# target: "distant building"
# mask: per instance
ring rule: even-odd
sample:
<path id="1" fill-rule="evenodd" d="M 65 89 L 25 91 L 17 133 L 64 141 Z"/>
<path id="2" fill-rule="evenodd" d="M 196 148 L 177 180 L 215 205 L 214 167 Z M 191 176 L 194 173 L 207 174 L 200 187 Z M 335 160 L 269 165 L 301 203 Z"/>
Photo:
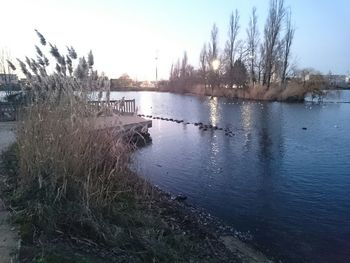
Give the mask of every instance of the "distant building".
<path id="1" fill-rule="evenodd" d="M 328 81 L 330 86 L 339 87 L 345 87 L 347 84 L 347 76 L 345 75 L 337 75 L 329 74 L 326 78 Z"/>
<path id="2" fill-rule="evenodd" d="M 350 77 L 350 76 L 343 75 L 327 74 L 328 75 L 320 74 L 313 74 L 309 73 L 304 76 L 303 81 L 310 82 L 317 82 L 322 80 L 328 87 L 334 87 L 343 88 L 349 85 Z"/>
<path id="3" fill-rule="evenodd" d="M 156 83 L 153 81 L 142 81 L 140 85 L 141 88 L 154 88 L 156 87 Z"/>
<path id="4" fill-rule="evenodd" d="M 126 89 L 134 87 L 134 81 L 126 74 L 124 74 L 119 77 L 120 78 L 114 79 L 110 79 L 111 89 L 112 90 L 119 90 Z"/>
<path id="5" fill-rule="evenodd" d="M 349 86 L 350 84 L 350 75 L 349 75 L 345 77 L 345 81 Z"/>
<path id="6" fill-rule="evenodd" d="M 311 74 L 309 73 L 305 75 L 304 78 L 302 78 L 303 81 L 312 82 L 317 82 L 321 80 L 324 81 L 326 80 L 326 76 L 321 74 Z"/>

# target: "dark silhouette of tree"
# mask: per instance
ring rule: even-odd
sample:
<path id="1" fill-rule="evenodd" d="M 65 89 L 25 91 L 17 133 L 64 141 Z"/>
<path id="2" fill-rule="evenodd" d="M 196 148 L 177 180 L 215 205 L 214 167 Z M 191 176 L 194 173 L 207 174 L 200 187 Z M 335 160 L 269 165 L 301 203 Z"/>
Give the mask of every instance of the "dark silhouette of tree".
<path id="1" fill-rule="evenodd" d="M 285 16 L 284 0 L 271 0 L 270 3 L 269 11 L 267 19 L 264 30 L 264 49 L 265 47 L 264 56 L 264 63 L 263 84 L 268 86 L 270 86 L 274 64 L 276 61 L 276 53 L 279 40 L 279 36 L 282 29 L 282 23 Z"/>
<path id="2" fill-rule="evenodd" d="M 290 61 L 289 63 L 290 57 L 290 53 L 292 42 L 294 37 L 295 29 L 292 25 L 291 22 L 291 11 L 289 10 L 286 17 L 286 31 L 283 42 L 284 42 L 283 59 L 282 80 L 282 84 L 286 85 L 286 77 L 288 68 L 290 65 Z"/>
<path id="3" fill-rule="evenodd" d="M 88 65 L 91 70 L 94 64 L 94 57 L 92 52 L 90 49 L 90 52 L 88 54 Z"/>
<path id="4" fill-rule="evenodd" d="M 183 56 L 181 64 L 180 77 L 184 79 L 185 78 L 186 78 L 188 74 L 187 75 L 188 71 L 187 73 L 188 59 L 187 52 L 185 51 Z"/>
<path id="5" fill-rule="evenodd" d="M 228 36 L 229 38 L 226 43 L 225 54 L 228 64 L 226 67 L 226 73 L 228 80 L 229 86 L 233 88 L 233 69 L 235 60 L 236 46 L 237 38 L 239 31 L 240 26 L 239 25 L 239 14 L 237 9 L 236 8 L 235 13 L 233 12 L 231 13 L 229 27 Z"/>
<path id="6" fill-rule="evenodd" d="M 243 62 L 239 59 L 237 59 L 234 64 L 233 69 L 233 83 L 239 87 L 244 87 L 247 83 L 248 75 L 247 70 Z"/>
<path id="7" fill-rule="evenodd" d="M 259 42 L 259 33 L 257 25 L 257 22 L 256 7 L 253 7 L 252 12 L 252 14 L 250 18 L 248 29 L 246 30 L 247 34 L 247 44 L 249 56 L 249 60 L 250 80 L 253 83 L 255 83 L 257 79 L 255 69 L 257 67 L 256 62 L 257 53 Z"/>
<path id="8" fill-rule="evenodd" d="M 208 73 L 208 81 L 211 88 L 212 93 L 213 95 L 213 90 L 215 86 L 219 86 L 219 73 L 218 69 L 214 68 L 215 64 L 217 64 L 219 56 L 218 43 L 218 28 L 214 22 L 213 28 L 212 26 L 211 34 L 208 51 L 208 61 L 209 69 L 210 69 Z"/>
<path id="9" fill-rule="evenodd" d="M 207 82 L 207 78 L 208 66 L 207 61 L 208 63 L 208 56 L 206 44 L 204 44 L 202 49 L 200 53 L 200 77 L 202 81 L 202 84 L 203 82 L 206 89 Z"/>

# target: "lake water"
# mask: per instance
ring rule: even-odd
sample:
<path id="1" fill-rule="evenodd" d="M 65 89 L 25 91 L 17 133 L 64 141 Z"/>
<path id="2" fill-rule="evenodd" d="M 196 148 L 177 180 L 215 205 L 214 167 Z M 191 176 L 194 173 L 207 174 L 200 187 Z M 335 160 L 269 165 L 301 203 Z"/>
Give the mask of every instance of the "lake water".
<path id="1" fill-rule="evenodd" d="M 138 151 L 136 158 L 136 165 L 140 173 L 165 190 L 175 194 L 185 194 L 190 204 L 203 208 L 243 233 L 250 233 L 253 243 L 270 256 L 288 262 L 350 262 L 350 103 L 350 91 L 344 91 L 327 97 L 327 103 L 317 104 L 308 103 L 294 104 L 271 102 L 255 102 L 191 96 L 151 92 L 134 92 L 112 93 L 113 98 L 135 98 L 141 114 L 179 119 L 188 122 L 200 122 L 230 129 L 235 135 L 231 137 L 226 135 L 224 131 L 212 130 L 203 131 L 191 124 L 181 124 L 160 120 L 153 120 L 153 127 L 149 130 L 154 142 Z"/>
<path id="2" fill-rule="evenodd" d="M 231 137 L 219 130 L 202 130 L 192 124 L 181 124 L 160 120 L 153 120 L 153 126 L 150 130 L 153 142 L 136 153 L 136 163 L 139 173 L 172 194 L 185 194 L 188 198 L 187 202 L 195 206 L 201 207 L 241 232 L 252 236 L 251 242 L 271 257 L 288 262 L 350 262 L 350 102 L 350 90 L 330 93 L 321 105 L 308 102 L 297 104 L 243 101 L 152 92 L 112 92 L 112 98 L 135 98 L 139 113 L 143 114 L 183 120 L 190 123 L 201 122 L 229 129 L 235 134 Z"/>

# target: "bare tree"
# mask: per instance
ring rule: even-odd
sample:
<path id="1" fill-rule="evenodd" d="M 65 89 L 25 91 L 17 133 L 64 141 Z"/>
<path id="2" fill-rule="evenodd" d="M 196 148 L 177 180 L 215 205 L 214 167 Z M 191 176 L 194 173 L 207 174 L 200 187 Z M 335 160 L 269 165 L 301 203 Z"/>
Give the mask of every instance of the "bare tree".
<path id="1" fill-rule="evenodd" d="M 201 77 L 205 87 L 206 89 L 207 81 L 207 57 L 208 57 L 206 44 L 204 44 L 202 49 L 200 53 L 200 77 Z"/>
<path id="2" fill-rule="evenodd" d="M 269 87 L 271 82 L 272 72 L 275 60 L 276 60 L 276 48 L 278 44 L 279 38 L 280 33 L 282 28 L 282 23 L 285 16 L 284 0 L 271 0 L 270 3 L 269 11 L 267 19 L 264 30 L 264 48 L 265 46 L 264 68 L 263 83 Z"/>
<path id="3" fill-rule="evenodd" d="M 218 57 L 218 27 L 214 23 L 211 33 L 211 40 L 210 44 L 211 50 L 210 56 L 211 60 L 217 59 Z"/>
<path id="4" fill-rule="evenodd" d="M 213 67 L 213 66 L 218 59 L 218 52 L 219 54 L 218 47 L 218 28 L 215 23 L 214 24 L 211 31 L 211 41 L 209 42 L 208 57 L 208 62 L 210 70 L 209 73 L 209 82 L 213 93 L 214 86 L 218 86 L 219 84 L 219 77 L 218 70 Z"/>
<path id="5" fill-rule="evenodd" d="M 284 48 L 285 46 L 284 39 L 277 41 L 276 46 L 274 53 L 274 58 L 272 67 L 271 72 L 271 81 L 277 82 L 278 81 L 282 81 L 282 77 L 284 56 Z"/>
<path id="6" fill-rule="evenodd" d="M 237 59 L 234 64 L 233 71 L 233 83 L 239 87 L 243 87 L 247 84 L 246 83 L 248 77 L 247 70 L 243 62 L 239 59 Z"/>
<path id="7" fill-rule="evenodd" d="M 94 57 L 91 49 L 90 52 L 88 54 L 88 65 L 91 72 L 94 64 Z"/>
<path id="8" fill-rule="evenodd" d="M 226 43 L 226 47 L 225 51 L 228 63 L 227 72 L 230 87 L 232 88 L 234 83 L 233 82 L 233 71 L 235 60 L 236 46 L 236 42 L 240 26 L 239 25 L 239 14 L 237 9 L 236 8 L 235 12 L 232 12 L 230 18 L 229 28 L 228 35 L 229 38 Z"/>
<path id="9" fill-rule="evenodd" d="M 250 82 L 255 83 L 256 81 L 256 75 L 255 71 L 256 63 L 256 55 L 259 43 L 259 33 L 257 25 L 257 22 L 256 7 L 253 7 L 252 12 L 252 14 L 250 18 L 248 29 L 246 30 L 247 34 L 247 41 L 249 56 L 249 62 L 250 78 Z"/>
<path id="10" fill-rule="evenodd" d="M 187 74 L 186 69 L 187 71 L 188 58 L 187 53 L 185 50 L 184 53 L 181 64 L 180 78 L 181 76 L 181 78 L 185 78 Z"/>
<path id="11" fill-rule="evenodd" d="M 289 59 L 290 61 L 290 54 L 292 42 L 294 37 L 295 29 L 292 25 L 291 22 L 291 11 L 289 10 L 286 17 L 286 32 L 284 38 L 284 52 L 283 63 L 282 80 L 282 84 L 285 84 L 286 80 L 287 71 L 290 64 Z"/>
<path id="12" fill-rule="evenodd" d="M 262 82 L 263 73 L 263 69 L 265 64 L 265 53 L 266 47 L 265 49 L 264 43 L 261 43 L 259 49 L 259 57 L 257 65 L 257 69 L 258 83 L 261 84 Z"/>

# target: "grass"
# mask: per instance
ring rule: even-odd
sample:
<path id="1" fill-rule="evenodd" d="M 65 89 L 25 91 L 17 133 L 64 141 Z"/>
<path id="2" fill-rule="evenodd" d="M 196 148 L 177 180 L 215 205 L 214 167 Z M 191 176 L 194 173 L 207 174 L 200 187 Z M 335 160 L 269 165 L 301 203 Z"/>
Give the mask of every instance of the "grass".
<path id="1" fill-rule="evenodd" d="M 177 209 L 176 204 L 171 204 L 150 186 L 148 190 L 136 187 L 122 193 L 107 206 L 91 209 L 90 214 L 83 218 L 79 216 L 73 216 L 73 213 L 81 214 L 79 202 L 58 202 L 50 204 L 43 202 L 41 195 L 33 191 L 23 192 L 22 187 L 19 183 L 20 171 L 18 164 L 19 144 L 14 144 L 2 155 L 4 173 L 6 177 L 6 182 L 3 186 L 2 192 L 6 195 L 6 200 L 13 210 L 13 219 L 19 226 L 22 243 L 21 262 L 63 262 L 67 258 L 72 262 L 101 262 L 129 262 L 191 262 L 219 262 L 220 257 L 215 255 L 206 240 L 213 237 L 196 226 L 195 231 L 186 225 L 194 224 Z M 226 253 L 219 245 L 217 254 Z M 136 180 L 144 181 L 134 174 Z"/>

